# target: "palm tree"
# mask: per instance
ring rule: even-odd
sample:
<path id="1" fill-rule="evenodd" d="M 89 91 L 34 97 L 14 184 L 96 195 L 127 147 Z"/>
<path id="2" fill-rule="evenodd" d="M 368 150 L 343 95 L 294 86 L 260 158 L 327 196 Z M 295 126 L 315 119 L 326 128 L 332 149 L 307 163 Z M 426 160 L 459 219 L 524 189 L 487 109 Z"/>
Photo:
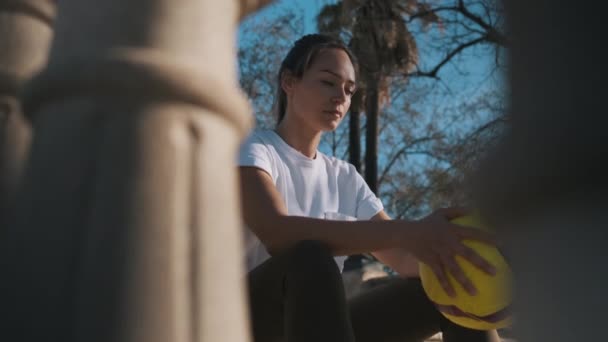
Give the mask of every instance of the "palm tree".
<path id="1" fill-rule="evenodd" d="M 391 77 L 400 74 L 405 75 L 415 68 L 418 58 L 418 53 L 415 41 L 404 20 L 404 15 L 413 13 L 419 10 L 417 0 L 407 0 L 387 1 L 383 0 L 344 0 L 323 7 L 317 19 L 318 31 L 335 35 L 345 40 L 358 58 L 360 66 L 360 91 L 358 99 L 354 99 L 350 115 L 350 139 L 349 144 L 350 162 L 358 167 L 360 158 L 359 114 L 363 108 L 367 117 L 364 177 L 372 192 L 377 193 L 377 162 L 378 116 L 383 105 L 387 102 Z"/>

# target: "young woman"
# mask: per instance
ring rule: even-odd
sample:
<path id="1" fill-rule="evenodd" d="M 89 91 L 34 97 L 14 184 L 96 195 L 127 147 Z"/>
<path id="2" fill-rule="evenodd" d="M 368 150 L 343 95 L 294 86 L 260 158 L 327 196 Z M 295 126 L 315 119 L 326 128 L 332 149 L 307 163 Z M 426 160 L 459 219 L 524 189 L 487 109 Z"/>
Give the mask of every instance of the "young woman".
<path id="1" fill-rule="evenodd" d="M 370 190 L 352 165 L 321 153 L 317 149 L 322 133 L 336 129 L 348 111 L 352 95 L 356 91 L 357 65 L 355 58 L 342 42 L 327 36 L 316 34 L 304 36 L 297 41 L 282 63 L 278 77 L 277 111 L 279 120 L 275 130 L 255 130 L 242 146 L 239 158 L 244 217 L 247 228 L 247 255 L 250 304 L 253 333 L 256 342 L 275 341 L 356 342 L 379 341 L 420 341 L 442 330 L 445 342 L 461 342 L 491 341 L 496 333 L 470 330 L 453 324 L 442 317 L 425 295 L 417 276 L 417 261 L 425 262 L 433 269 L 449 294 L 454 292 L 446 278 L 448 270 L 472 295 L 476 290 L 454 261 L 455 255 L 460 255 L 490 274 L 496 270 L 486 261 L 460 242 L 465 238 L 492 242 L 491 237 L 477 230 L 451 224 L 448 220 L 467 213 L 459 208 L 442 209 L 419 221 L 391 220 L 384 210 L 381 202 Z M 345 255 L 369 252 L 405 277 L 346 301 L 341 275 Z M 356 219 L 356 221 L 330 219 L 337 216 Z"/>

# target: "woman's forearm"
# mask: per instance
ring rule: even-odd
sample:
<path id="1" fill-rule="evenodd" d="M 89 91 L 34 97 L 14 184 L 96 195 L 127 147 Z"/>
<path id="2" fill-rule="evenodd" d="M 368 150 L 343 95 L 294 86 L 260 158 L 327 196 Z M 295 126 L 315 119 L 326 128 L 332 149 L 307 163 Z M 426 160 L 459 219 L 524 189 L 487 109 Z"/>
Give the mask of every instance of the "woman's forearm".
<path id="1" fill-rule="evenodd" d="M 336 221 L 289 215 L 284 200 L 277 190 L 270 175 L 265 171 L 255 168 L 240 167 L 242 195 L 243 217 L 246 224 L 264 244 L 271 253 L 285 249 L 302 240 L 314 240 L 323 242 L 329 246 L 335 255 L 344 255 L 364 253 L 385 249 L 399 247 L 403 248 L 417 239 L 416 232 L 420 230 L 418 221 Z M 376 216 L 383 217 L 388 217 L 381 212 Z"/>
<path id="2" fill-rule="evenodd" d="M 388 266 L 400 275 L 404 277 L 419 277 L 419 266 L 418 268 L 419 261 L 409 252 L 402 248 L 392 248 L 394 249 L 389 249 L 373 252 L 373 254 L 379 261 Z"/>
<path id="3" fill-rule="evenodd" d="M 266 246 L 268 250 L 272 253 L 285 249 L 299 241 L 306 240 L 315 240 L 323 242 L 328 245 L 335 255 L 344 255 L 364 253 L 403 246 L 413 232 L 416 222 L 409 221 L 337 221 L 295 216 L 279 215 L 259 225 L 259 228 L 252 228 L 256 234 Z"/>

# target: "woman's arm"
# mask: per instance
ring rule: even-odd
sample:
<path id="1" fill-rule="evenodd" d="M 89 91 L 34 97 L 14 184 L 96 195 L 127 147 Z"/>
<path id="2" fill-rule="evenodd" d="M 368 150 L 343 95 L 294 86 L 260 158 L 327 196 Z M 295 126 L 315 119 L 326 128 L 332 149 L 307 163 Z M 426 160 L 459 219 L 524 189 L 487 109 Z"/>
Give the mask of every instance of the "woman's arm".
<path id="1" fill-rule="evenodd" d="M 370 251 L 402 246 L 414 230 L 417 222 L 395 221 L 334 221 L 305 217 L 289 216 L 283 200 L 275 187 L 270 175 L 261 169 L 250 167 L 240 167 L 242 208 L 245 222 L 250 229 L 257 235 L 271 253 L 282 250 L 301 240 L 316 240 L 321 241 L 328 245 L 335 255 L 344 255 L 365 253 Z"/>
<path id="2" fill-rule="evenodd" d="M 271 254 L 285 249 L 301 240 L 315 240 L 323 242 L 328 245 L 335 255 L 359 254 L 396 248 L 403 248 L 431 268 L 448 294 L 456 295 L 448 280 L 446 272 L 450 272 L 472 295 L 476 290 L 455 261 L 455 255 L 459 255 L 489 274 L 495 274 L 495 268 L 486 260 L 473 250 L 462 243 L 462 239 L 471 239 L 493 243 L 493 239 L 487 232 L 450 223 L 448 220 L 467 213 L 459 209 L 447 209 L 439 210 L 419 221 L 388 220 L 362 221 L 335 221 L 303 217 L 289 216 L 281 196 L 276 189 L 270 175 L 261 169 L 249 167 L 240 167 L 242 208 L 245 222 L 263 243 Z"/>
<path id="3" fill-rule="evenodd" d="M 409 252 L 402 248 L 393 248 L 391 249 L 386 249 L 373 252 L 371 254 L 381 262 L 397 272 L 400 276 L 407 277 L 418 277 L 419 275 L 418 260 Z M 383 210 L 374 216 L 371 220 L 375 221 L 392 220 Z"/>

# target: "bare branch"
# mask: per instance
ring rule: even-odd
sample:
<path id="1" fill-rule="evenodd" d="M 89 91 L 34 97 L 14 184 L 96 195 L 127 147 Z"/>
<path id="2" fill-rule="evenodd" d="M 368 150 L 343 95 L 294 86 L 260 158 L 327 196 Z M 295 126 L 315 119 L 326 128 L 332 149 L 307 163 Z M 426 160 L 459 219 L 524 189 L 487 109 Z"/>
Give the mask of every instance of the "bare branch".
<path id="1" fill-rule="evenodd" d="M 480 16 L 474 14 L 468 9 L 463 0 L 459 0 L 457 6 L 442 6 L 423 11 L 410 15 L 406 22 L 409 23 L 416 19 L 422 18 L 429 15 L 441 12 L 451 12 L 458 13 L 479 26 L 484 30 L 487 41 L 495 43 L 504 47 L 508 46 L 509 42 L 506 36 L 494 27 L 491 23 L 491 17 L 488 16 L 489 22 L 484 21 Z M 484 6 L 487 14 L 489 10 Z"/>
<path id="2" fill-rule="evenodd" d="M 426 186 L 420 188 L 417 192 L 414 197 L 417 198 L 425 193 L 429 192 L 436 188 L 438 181 L 428 183 Z M 396 219 L 400 219 L 404 216 L 407 211 L 414 207 L 417 204 L 414 200 L 407 205 L 396 215 Z M 440 171 L 442 174 L 446 174 L 453 170 L 456 166 L 452 165 L 451 166 L 445 169 Z"/>
<path id="3" fill-rule="evenodd" d="M 424 142 L 435 140 L 439 137 L 436 136 L 425 137 L 416 139 L 410 143 L 404 146 L 395 153 L 387 165 L 384 169 L 378 181 L 378 184 L 381 184 L 384 180 L 387 174 L 390 170 L 396 161 L 412 147 Z"/>
<path id="4" fill-rule="evenodd" d="M 507 122 L 507 118 L 503 117 L 504 116 L 500 116 L 495 118 L 480 126 L 472 132 L 465 137 L 462 141 L 465 141 L 473 138 L 481 134 L 486 130 L 500 123 L 504 123 Z"/>
<path id="5" fill-rule="evenodd" d="M 442 7 L 438 7 L 427 10 L 421 11 L 410 15 L 406 23 L 410 23 L 414 20 L 417 19 L 422 18 L 429 15 L 434 14 L 441 12 L 450 11 L 454 12 L 455 10 L 456 12 L 460 9 L 456 6 L 444 6 Z"/>
<path id="6" fill-rule="evenodd" d="M 459 0 L 459 12 L 464 16 L 477 24 L 481 27 L 486 31 L 487 40 L 495 43 L 505 47 L 509 44 L 507 38 L 494 27 L 488 23 L 487 23 L 480 17 L 474 14 L 468 10 L 464 4 L 464 0 Z"/>
<path id="7" fill-rule="evenodd" d="M 416 71 L 407 75 L 410 77 L 428 77 L 436 79 L 440 78 L 437 75 L 437 74 L 443 66 L 447 63 L 455 56 L 465 49 L 480 43 L 487 41 L 487 36 L 483 36 L 462 44 L 457 47 L 446 55 L 443 60 L 438 63 L 432 70 L 426 72 L 422 71 Z"/>

